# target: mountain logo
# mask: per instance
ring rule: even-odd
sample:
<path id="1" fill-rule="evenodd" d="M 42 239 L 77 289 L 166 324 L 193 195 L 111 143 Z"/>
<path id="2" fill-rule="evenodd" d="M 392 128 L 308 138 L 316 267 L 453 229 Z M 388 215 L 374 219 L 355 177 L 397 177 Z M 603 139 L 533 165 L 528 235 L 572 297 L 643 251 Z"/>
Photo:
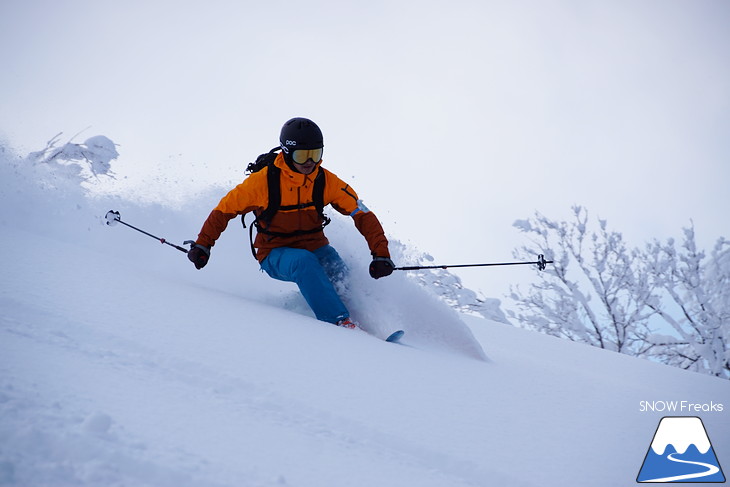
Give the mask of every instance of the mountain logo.
<path id="1" fill-rule="evenodd" d="M 699 417 L 668 417 L 661 418 L 636 480 L 639 483 L 666 483 L 673 482 L 722 483 L 726 480 L 703 423 Z"/>

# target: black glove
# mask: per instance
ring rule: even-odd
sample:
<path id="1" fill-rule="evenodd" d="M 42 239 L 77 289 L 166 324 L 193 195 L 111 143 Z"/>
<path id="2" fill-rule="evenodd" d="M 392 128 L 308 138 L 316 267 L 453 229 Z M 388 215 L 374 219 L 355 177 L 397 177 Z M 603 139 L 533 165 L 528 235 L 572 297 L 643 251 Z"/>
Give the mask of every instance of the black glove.
<path id="1" fill-rule="evenodd" d="M 370 276 L 376 279 L 390 275 L 394 271 L 395 266 L 391 259 L 386 257 L 374 257 L 369 267 Z"/>
<path id="2" fill-rule="evenodd" d="M 210 249 L 201 245 L 196 244 L 188 251 L 187 255 L 188 259 L 195 265 L 196 269 L 202 269 L 208 262 L 210 255 Z"/>

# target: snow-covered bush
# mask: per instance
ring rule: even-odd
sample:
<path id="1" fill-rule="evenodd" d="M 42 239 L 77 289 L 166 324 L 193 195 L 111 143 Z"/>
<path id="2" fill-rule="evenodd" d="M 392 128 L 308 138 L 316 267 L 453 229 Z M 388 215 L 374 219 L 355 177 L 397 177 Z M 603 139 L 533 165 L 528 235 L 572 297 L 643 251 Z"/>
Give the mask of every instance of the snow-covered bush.
<path id="1" fill-rule="evenodd" d="M 501 309 L 501 303 L 499 299 L 486 297 L 464 286 L 459 277 L 445 269 L 425 269 L 427 270 L 409 271 L 407 275 L 448 305 L 462 313 L 480 316 L 491 320 L 509 324 L 508 320 Z M 391 250 L 401 261 L 410 265 L 432 265 L 434 260 L 430 254 L 420 251 L 413 247 L 407 246 L 396 240 L 391 240 Z"/>

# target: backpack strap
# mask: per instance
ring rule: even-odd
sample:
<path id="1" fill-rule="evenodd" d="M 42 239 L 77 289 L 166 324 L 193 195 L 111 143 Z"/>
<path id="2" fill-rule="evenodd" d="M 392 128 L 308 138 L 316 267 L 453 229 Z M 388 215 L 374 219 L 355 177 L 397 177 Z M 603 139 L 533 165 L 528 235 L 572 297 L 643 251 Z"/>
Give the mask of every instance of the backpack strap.
<path id="1" fill-rule="evenodd" d="M 251 251 L 254 258 L 257 259 L 256 249 L 254 245 L 253 232 L 254 225 L 257 229 L 258 233 L 270 233 L 260 225 L 260 221 L 270 223 L 276 213 L 280 208 L 281 205 L 280 168 L 274 165 L 272 159 L 267 166 L 268 205 L 266 209 L 256 216 L 249 229 L 249 238 Z M 242 215 L 241 220 L 245 229 L 245 223 L 244 219 L 245 215 Z M 274 153 L 275 147 L 269 154 Z"/>
<path id="2" fill-rule="evenodd" d="M 273 164 L 269 164 L 267 172 L 268 200 L 268 205 L 266 209 L 258 215 L 254 223 L 259 227 L 258 222 L 263 221 L 267 223 L 270 223 L 274 216 L 281 208 L 281 193 L 280 176 L 281 172 L 280 168 Z"/>
<path id="3" fill-rule="evenodd" d="M 315 179 L 313 185 L 313 203 L 318 214 L 323 221 L 323 227 L 330 223 L 330 219 L 324 215 L 323 211 L 324 209 L 324 191 L 326 179 L 325 171 L 321 167 Z"/>

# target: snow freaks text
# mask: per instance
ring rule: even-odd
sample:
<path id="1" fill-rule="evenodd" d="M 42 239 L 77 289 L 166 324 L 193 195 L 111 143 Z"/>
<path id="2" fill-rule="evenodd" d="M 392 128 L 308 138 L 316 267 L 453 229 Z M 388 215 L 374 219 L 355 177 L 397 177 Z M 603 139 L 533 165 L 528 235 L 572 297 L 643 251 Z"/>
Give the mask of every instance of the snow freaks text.
<path id="1" fill-rule="evenodd" d="M 724 412 L 724 405 L 721 403 L 716 403 L 712 401 L 708 403 L 696 403 L 691 401 L 681 400 L 674 400 L 668 401 L 664 400 L 652 401 L 641 400 L 639 404 L 639 412 L 663 412 L 683 414 L 694 414 L 702 412 Z"/>

